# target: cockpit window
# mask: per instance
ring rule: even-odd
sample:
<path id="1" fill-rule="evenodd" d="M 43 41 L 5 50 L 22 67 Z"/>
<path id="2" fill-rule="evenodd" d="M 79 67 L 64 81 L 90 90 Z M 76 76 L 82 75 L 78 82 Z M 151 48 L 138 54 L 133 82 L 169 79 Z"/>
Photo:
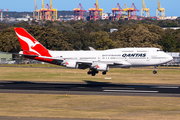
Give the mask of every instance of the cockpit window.
<path id="1" fill-rule="evenodd" d="M 159 51 L 163 51 L 160 49 L 156 50 Z"/>

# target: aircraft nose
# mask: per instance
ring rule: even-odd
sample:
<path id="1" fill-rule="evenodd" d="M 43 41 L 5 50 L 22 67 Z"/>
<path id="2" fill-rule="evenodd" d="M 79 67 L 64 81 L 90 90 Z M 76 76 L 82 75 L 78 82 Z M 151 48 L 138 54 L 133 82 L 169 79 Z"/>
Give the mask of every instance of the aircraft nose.
<path id="1" fill-rule="evenodd" d="M 173 57 L 169 55 L 169 61 L 173 60 Z"/>

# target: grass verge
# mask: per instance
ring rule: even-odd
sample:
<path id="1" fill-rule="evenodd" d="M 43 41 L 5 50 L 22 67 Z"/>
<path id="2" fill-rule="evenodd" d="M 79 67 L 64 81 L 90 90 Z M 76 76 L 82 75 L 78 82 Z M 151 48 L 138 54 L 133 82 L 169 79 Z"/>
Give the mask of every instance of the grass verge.
<path id="1" fill-rule="evenodd" d="M 90 95 L 92 96 L 86 95 L 68 95 L 67 97 L 64 95 L 60 95 L 38 94 L 10 94 L 0 93 L 0 116 L 8 116 L 31 117 L 49 117 L 72 118 L 82 118 L 105 119 L 125 119 L 142 120 L 147 119 L 145 120 L 150 120 L 154 119 L 155 120 L 160 119 L 165 120 L 174 119 L 180 119 L 180 98 L 172 97 L 171 98 L 165 97 L 149 97 L 127 96 L 102 96 Z"/>
<path id="2" fill-rule="evenodd" d="M 88 81 L 104 82 L 123 83 L 133 83 L 142 84 L 140 83 L 147 84 L 180 84 L 180 70 L 172 69 L 159 69 L 157 74 L 153 74 L 151 69 L 119 69 L 121 68 L 115 69 L 110 69 L 110 71 L 104 76 L 100 73 L 93 77 L 91 75 L 87 75 L 87 70 L 72 69 L 46 68 L 28 68 L 8 67 L 0 67 L 0 80 L 21 81 L 41 81 L 62 82 L 83 82 L 87 80 Z M 106 78 L 112 78 L 110 79 L 104 79 Z"/>

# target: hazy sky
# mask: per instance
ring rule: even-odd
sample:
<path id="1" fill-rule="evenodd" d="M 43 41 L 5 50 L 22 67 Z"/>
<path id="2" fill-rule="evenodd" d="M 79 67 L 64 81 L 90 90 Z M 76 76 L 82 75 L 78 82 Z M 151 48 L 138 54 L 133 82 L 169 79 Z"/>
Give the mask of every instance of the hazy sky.
<path id="1" fill-rule="evenodd" d="M 35 0 L 1 0 L 0 5 L 0 9 L 9 9 L 9 11 L 26 11 L 30 12 L 34 10 L 35 6 Z M 72 9 L 78 7 L 79 3 L 81 3 L 84 9 L 88 11 L 88 9 L 93 7 L 96 0 L 52 0 L 53 6 L 55 8 L 59 10 L 74 10 Z M 141 13 L 142 6 L 143 4 L 143 0 L 99 0 L 99 6 L 104 9 L 104 12 L 106 12 L 110 13 L 112 8 L 117 6 L 115 5 L 118 3 L 119 3 L 122 9 L 124 5 L 126 2 L 127 6 L 127 7 L 131 7 L 132 3 L 135 3 L 136 8 L 140 10 L 140 11 L 138 13 L 139 16 Z M 166 16 L 180 16 L 180 9 L 179 4 L 180 6 L 180 0 L 159 0 L 162 7 L 165 8 L 165 12 Z M 157 0 L 145 0 L 146 8 L 147 6 L 150 10 L 150 14 L 151 16 L 155 16 L 156 14 L 157 4 Z M 42 5 L 42 1 L 40 0 L 36 0 L 38 9 L 40 9 Z M 44 3 L 45 5 L 50 3 L 50 0 L 44 0 Z"/>

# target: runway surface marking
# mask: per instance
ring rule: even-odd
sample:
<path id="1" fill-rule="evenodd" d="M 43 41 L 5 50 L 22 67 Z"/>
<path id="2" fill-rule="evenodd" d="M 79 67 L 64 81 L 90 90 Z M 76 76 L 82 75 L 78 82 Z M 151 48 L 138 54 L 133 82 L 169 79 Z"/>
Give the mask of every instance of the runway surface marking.
<path id="1" fill-rule="evenodd" d="M 102 91 L 109 92 L 132 92 L 135 93 L 133 92 L 140 93 L 158 93 L 160 91 L 148 91 L 134 90 L 104 90 Z"/>
<path id="2" fill-rule="evenodd" d="M 102 87 L 102 89 L 136 89 L 134 88 L 129 88 L 121 87 L 117 88 L 113 87 Z"/>

